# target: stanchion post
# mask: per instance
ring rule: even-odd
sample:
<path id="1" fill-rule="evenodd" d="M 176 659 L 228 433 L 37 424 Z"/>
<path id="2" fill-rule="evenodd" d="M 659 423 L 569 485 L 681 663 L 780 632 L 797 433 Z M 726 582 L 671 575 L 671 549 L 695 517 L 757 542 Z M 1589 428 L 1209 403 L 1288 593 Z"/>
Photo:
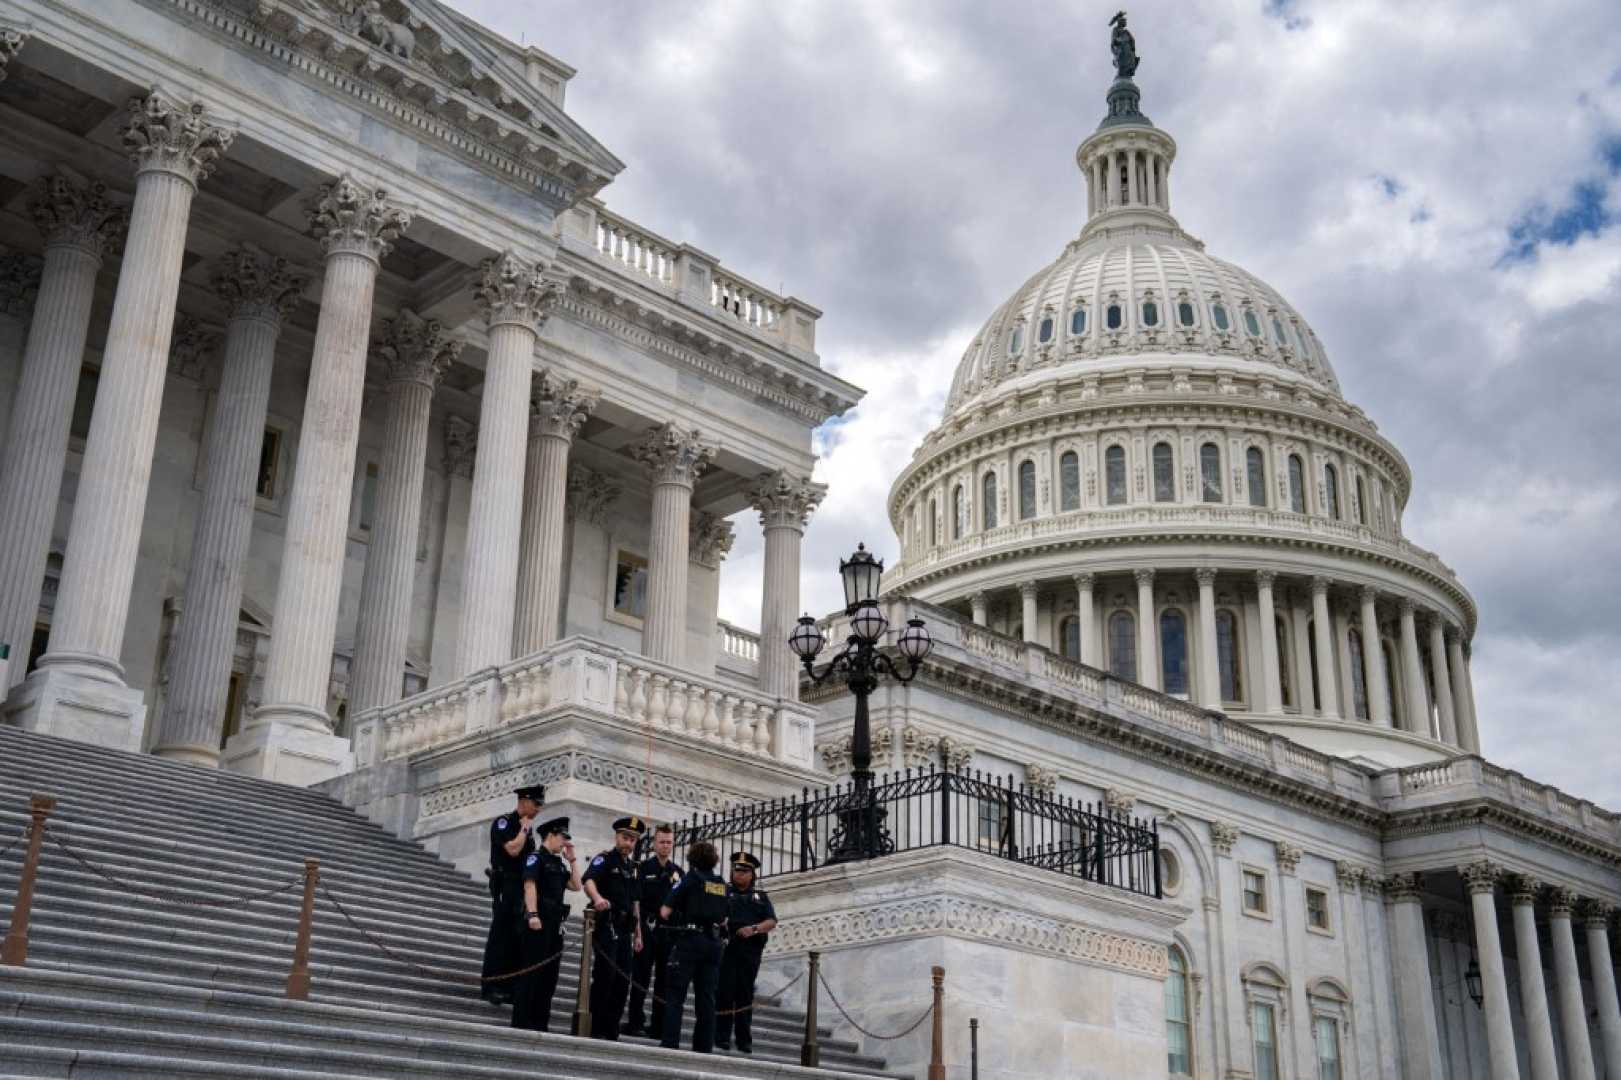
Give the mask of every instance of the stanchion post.
<path id="1" fill-rule="evenodd" d="M 285 997 L 294 1000 L 307 1000 L 310 986 L 309 957 L 316 886 L 319 879 L 319 866 L 317 858 L 306 858 L 304 865 L 304 890 L 296 936 L 293 963 L 286 982 Z"/>
<path id="2" fill-rule="evenodd" d="M 591 1037 L 591 1016 L 589 1007 L 590 991 L 590 961 L 593 944 L 594 910 L 588 905 L 583 912 L 583 937 L 580 962 L 576 1008 L 572 1017 L 571 1034 L 580 1037 Z"/>
<path id="3" fill-rule="evenodd" d="M 971 1047 L 971 1080 L 979 1080 L 979 1021 L 976 1017 L 969 1020 Z"/>
<path id="4" fill-rule="evenodd" d="M 801 1066 L 809 1068 L 819 1068 L 820 1047 L 819 1042 L 817 1006 L 820 953 L 812 950 L 808 955 L 808 987 L 806 1005 L 804 1035 L 801 1051 Z"/>
<path id="5" fill-rule="evenodd" d="M 30 821 L 25 859 L 21 870 L 9 928 L 0 949 L 0 964 L 22 967 L 26 963 L 31 909 L 46 818 L 55 806 L 54 797 L 36 794 L 30 798 Z"/>
<path id="6" fill-rule="evenodd" d="M 945 969 L 935 965 L 932 969 L 933 997 L 933 1022 L 931 1057 L 926 1080 L 946 1080 L 944 1057 L 943 988 Z"/>

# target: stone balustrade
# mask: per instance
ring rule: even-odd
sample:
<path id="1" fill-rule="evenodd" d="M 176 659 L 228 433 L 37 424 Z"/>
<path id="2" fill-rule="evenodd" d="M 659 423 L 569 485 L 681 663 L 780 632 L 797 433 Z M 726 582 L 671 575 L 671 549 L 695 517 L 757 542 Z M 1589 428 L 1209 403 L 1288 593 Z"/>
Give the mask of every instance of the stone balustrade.
<path id="1" fill-rule="evenodd" d="M 1382 773 L 1378 778 L 1378 795 L 1387 802 L 1401 800 L 1407 805 L 1423 805 L 1432 800 L 1451 803 L 1474 796 L 1497 800 L 1542 820 L 1594 836 L 1610 844 L 1621 844 L 1621 816 L 1547 785 L 1530 780 L 1522 774 L 1492 764 L 1474 755 Z"/>
<path id="2" fill-rule="evenodd" d="M 784 304 L 782 299 L 738 277 L 716 271 L 714 277 L 710 303 L 730 316 L 757 329 L 768 331 L 776 329 L 782 319 Z"/>
<path id="3" fill-rule="evenodd" d="M 721 620 L 717 622 L 717 643 L 722 654 L 747 663 L 757 663 L 760 655 L 760 636 L 756 633 Z"/>

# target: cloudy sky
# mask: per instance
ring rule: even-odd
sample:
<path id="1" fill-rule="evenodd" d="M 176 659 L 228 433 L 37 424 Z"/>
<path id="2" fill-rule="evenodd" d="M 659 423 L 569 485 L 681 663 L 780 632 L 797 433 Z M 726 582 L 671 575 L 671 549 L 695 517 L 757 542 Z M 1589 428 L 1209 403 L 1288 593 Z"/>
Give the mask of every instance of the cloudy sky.
<path id="1" fill-rule="evenodd" d="M 1164 0 L 1131 6 L 1144 111 L 1178 140 L 1172 211 L 1215 254 L 1254 271 L 1292 301 L 1322 338 L 1346 391 L 1406 454 L 1416 478 L 1406 529 L 1458 570 L 1483 612 L 1473 657 L 1484 745 L 1492 759 L 1621 809 L 1621 548 L 1621 52 L 1621 9 L 1611 0 L 1368 2 L 1361 0 Z M 835 559 L 861 539 L 892 558 L 895 546 L 882 510 L 889 480 L 936 419 L 960 353 L 989 312 L 1077 233 L 1085 211 L 1074 147 L 1100 120 L 1110 71 L 1106 24 L 1116 1 L 804 0 L 639 3 L 454 0 L 469 15 L 577 66 L 568 109 L 628 165 L 604 195 L 612 208 L 824 309 L 817 342 L 825 366 L 868 390 L 866 403 L 822 434 L 820 478 L 833 487 L 808 536 L 804 592 L 813 611 L 835 606 Z M 726 565 L 722 615 L 747 626 L 758 621 L 759 531 L 740 516 L 738 546 Z"/>

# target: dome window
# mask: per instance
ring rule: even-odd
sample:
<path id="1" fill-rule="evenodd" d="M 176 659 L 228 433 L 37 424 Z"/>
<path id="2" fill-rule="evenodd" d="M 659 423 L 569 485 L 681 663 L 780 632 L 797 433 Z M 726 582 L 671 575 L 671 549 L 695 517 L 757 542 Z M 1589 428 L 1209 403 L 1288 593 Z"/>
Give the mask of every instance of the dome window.
<path id="1" fill-rule="evenodd" d="M 1142 320 L 1145 327 L 1157 327 L 1159 323 L 1158 306 L 1153 300 L 1145 301 L 1142 307 Z"/>
<path id="2" fill-rule="evenodd" d="M 1070 327 L 1070 333 L 1074 336 L 1079 336 L 1085 334 L 1087 323 L 1087 313 L 1085 307 L 1081 306 L 1076 308 L 1072 313 Z"/>
<path id="3" fill-rule="evenodd" d="M 1259 320 L 1253 310 L 1246 309 L 1243 314 L 1246 330 L 1251 337 L 1259 338 L 1262 333 Z"/>
<path id="4" fill-rule="evenodd" d="M 1022 352 L 1023 342 L 1023 326 L 1019 325 L 1014 327 L 1010 335 L 1008 350 L 1010 356 L 1017 356 Z"/>
<path id="5" fill-rule="evenodd" d="M 1123 321 L 1123 313 L 1120 304 L 1110 304 L 1106 310 L 1106 327 L 1111 330 L 1116 330 L 1120 329 Z"/>
<path id="6" fill-rule="evenodd" d="M 1053 336 L 1054 328 L 1054 320 L 1049 316 L 1042 318 L 1038 328 L 1038 342 L 1042 344 L 1050 342 Z"/>
<path id="7" fill-rule="evenodd" d="M 1288 343 L 1280 321 L 1275 316 L 1272 320 L 1272 327 L 1276 343 L 1282 347 L 1286 347 Z"/>
<path id="8" fill-rule="evenodd" d="M 1225 332 L 1230 329 L 1230 322 L 1224 305 L 1217 303 L 1212 306 L 1211 312 L 1213 324 L 1218 331 Z"/>
<path id="9" fill-rule="evenodd" d="M 1195 318 L 1193 304 L 1187 301 L 1183 301 L 1178 304 L 1178 318 L 1179 324 L 1183 327 L 1193 327 Z"/>

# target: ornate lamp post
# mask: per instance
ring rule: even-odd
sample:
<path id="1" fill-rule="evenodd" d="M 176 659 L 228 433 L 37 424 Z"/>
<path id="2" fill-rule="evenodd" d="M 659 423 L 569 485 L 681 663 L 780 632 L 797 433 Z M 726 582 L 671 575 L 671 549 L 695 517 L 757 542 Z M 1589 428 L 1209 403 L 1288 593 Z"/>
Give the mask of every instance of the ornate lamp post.
<path id="1" fill-rule="evenodd" d="M 914 678 L 934 645 L 922 619 L 910 618 L 894 644 L 908 665 L 905 673 L 878 647 L 889 624 L 878 603 L 877 594 L 883 565 L 860 545 L 849 560 L 841 560 L 839 570 L 843 581 L 850 632 L 845 647 L 818 672 L 814 662 L 827 642 L 814 617 L 803 615 L 789 638 L 789 647 L 799 656 L 812 683 L 819 684 L 841 671 L 855 700 L 851 755 L 853 789 L 850 809 L 840 813 L 840 826 L 830 842 L 829 863 L 871 858 L 893 849 L 873 793 L 872 754 L 868 699 L 884 673 L 905 684 Z"/>

